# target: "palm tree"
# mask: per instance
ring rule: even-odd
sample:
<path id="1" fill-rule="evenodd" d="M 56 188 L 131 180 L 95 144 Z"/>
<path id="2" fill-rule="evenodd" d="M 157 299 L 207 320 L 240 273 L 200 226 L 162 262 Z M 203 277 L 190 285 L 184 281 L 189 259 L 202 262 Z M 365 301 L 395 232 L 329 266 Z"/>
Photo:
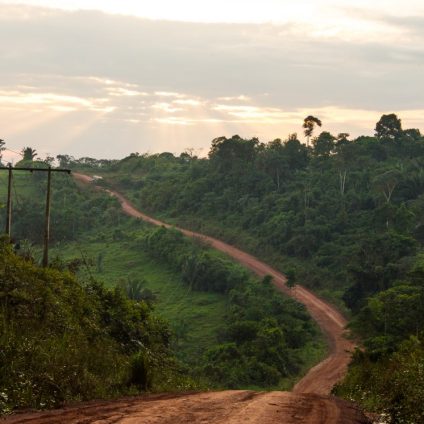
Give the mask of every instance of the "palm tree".
<path id="1" fill-rule="evenodd" d="M 37 154 L 36 150 L 30 147 L 26 147 L 22 149 L 23 160 L 26 160 L 33 161 Z"/>

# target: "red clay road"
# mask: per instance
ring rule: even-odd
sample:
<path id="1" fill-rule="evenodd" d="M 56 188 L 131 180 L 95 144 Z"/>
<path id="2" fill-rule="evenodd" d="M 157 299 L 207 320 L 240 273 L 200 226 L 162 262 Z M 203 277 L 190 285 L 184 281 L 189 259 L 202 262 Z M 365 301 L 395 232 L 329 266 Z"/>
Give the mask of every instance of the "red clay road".
<path id="1" fill-rule="evenodd" d="M 54 411 L 35 413 L 17 414 L 6 419 L 4 424 L 116 424 L 277 424 L 366 424 L 370 423 L 360 411 L 351 404 L 334 398 L 330 398 L 312 394 L 298 394 L 282 392 L 223 391 L 176 395 L 152 395 L 120 400 L 111 402 L 91 402 Z"/>
<path id="2" fill-rule="evenodd" d="M 292 392 L 275 392 L 227 391 L 176 395 L 146 396 L 110 402 L 95 402 L 44 413 L 17 414 L 6 419 L 4 423 L 50 424 L 54 423 L 143 424 L 184 424 L 192 423 L 231 424 L 352 424 L 369 423 L 366 417 L 351 404 L 329 396 L 331 389 L 345 374 L 350 358 L 350 353 L 356 346 L 344 337 L 344 329 L 347 323 L 344 317 L 333 307 L 303 287 L 297 286 L 294 292 L 287 288 L 284 275 L 252 256 L 219 240 L 194 232 L 179 228 L 186 236 L 201 238 L 218 250 L 224 252 L 261 277 L 270 274 L 277 289 L 295 298 L 304 305 L 328 339 L 329 353 L 326 359 L 311 369 L 295 386 Z M 107 189 L 107 191 L 119 200 L 125 213 L 136 218 L 161 226 L 170 227 L 170 225 L 149 217 L 138 210 L 121 194 Z M 83 183 L 93 183 L 93 178 L 82 174 L 74 173 L 74 178 Z"/>

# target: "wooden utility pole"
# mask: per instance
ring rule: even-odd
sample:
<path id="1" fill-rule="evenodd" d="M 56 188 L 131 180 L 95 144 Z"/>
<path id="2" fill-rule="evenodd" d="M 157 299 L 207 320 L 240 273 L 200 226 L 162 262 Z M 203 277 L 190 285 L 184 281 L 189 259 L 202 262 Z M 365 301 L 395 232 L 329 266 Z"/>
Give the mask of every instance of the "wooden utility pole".
<path id="1" fill-rule="evenodd" d="M 72 172 L 67 169 L 52 169 L 50 165 L 48 168 L 37 168 L 17 167 L 13 168 L 9 163 L 9 167 L 0 167 L 0 171 L 5 171 L 6 169 L 9 173 L 8 188 L 7 213 L 6 226 L 6 232 L 10 238 L 11 234 L 12 198 L 11 194 L 13 176 L 11 170 L 37 172 L 47 172 L 47 190 L 46 195 L 45 218 L 44 236 L 43 257 L 42 266 L 46 267 L 48 266 L 49 252 L 50 226 L 51 195 L 51 184 L 52 172 L 64 172 L 69 174 Z"/>
<path id="2" fill-rule="evenodd" d="M 11 229 L 12 207 L 12 177 L 13 179 L 12 167 L 10 163 L 8 166 L 8 184 L 7 205 L 6 226 L 5 232 L 8 236 L 10 239 L 11 235 Z"/>
<path id="3" fill-rule="evenodd" d="M 49 252 L 50 226 L 50 219 L 51 197 L 51 172 L 52 170 L 50 165 L 48 169 L 47 180 L 46 205 L 45 210 L 45 219 L 44 236 L 43 259 L 42 263 L 43 267 L 48 267 Z"/>

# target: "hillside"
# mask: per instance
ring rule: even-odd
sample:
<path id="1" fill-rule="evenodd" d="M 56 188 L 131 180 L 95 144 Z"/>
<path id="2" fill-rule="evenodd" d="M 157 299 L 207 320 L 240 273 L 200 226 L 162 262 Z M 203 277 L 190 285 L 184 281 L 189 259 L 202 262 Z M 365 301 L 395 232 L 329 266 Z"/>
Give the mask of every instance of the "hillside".
<path id="1" fill-rule="evenodd" d="M 217 239 L 184 229 L 177 228 L 184 235 L 208 245 L 219 251 L 224 253 L 263 279 L 262 284 L 270 285 L 270 283 L 282 294 L 290 296 L 305 306 L 313 319 L 319 326 L 326 339 L 328 350 L 326 358 L 311 369 L 296 384 L 292 390 L 297 393 L 328 394 L 336 383 L 340 382 L 346 373 L 346 368 L 350 361 L 355 344 L 347 339 L 345 334 L 346 320 L 337 309 L 325 302 L 303 287 L 290 287 L 290 283 L 286 276 L 254 257 L 240 250 Z M 130 216 L 161 227 L 160 233 L 166 228 L 172 227 L 168 224 L 157 220 L 139 211 L 120 193 L 106 189 L 110 194 L 119 199 L 123 212 Z M 200 283 L 197 273 L 203 274 L 213 272 L 213 268 L 202 270 L 203 257 L 197 257 L 190 261 L 194 266 L 195 274 L 189 273 L 190 283 L 196 285 Z M 236 336 L 236 340 L 243 341 L 247 322 L 243 325 L 237 324 L 232 332 Z M 167 251 L 167 257 L 172 247 L 173 241 L 170 237 L 162 238 L 165 243 L 160 243 L 161 247 L 160 252 Z M 73 177 L 86 184 L 92 184 L 96 182 L 93 178 L 83 174 L 75 173 Z M 262 346 L 262 357 L 274 356 L 276 352 L 269 349 L 269 342 L 267 346 Z M 239 355 L 236 349 L 227 352 L 235 359 L 239 363 Z M 210 284 L 216 285 L 213 273 L 208 279 Z M 245 310 L 248 305 L 245 301 L 240 304 Z M 257 301 L 261 303 L 266 299 L 261 300 L 255 295 Z M 262 291 L 255 288 L 257 295 Z M 282 346 L 277 347 L 280 355 Z M 291 319 L 296 315 L 293 309 Z M 281 322 L 280 325 L 284 325 L 288 322 Z M 273 307 L 269 303 L 266 308 Z M 221 380 L 226 378 L 221 375 Z"/>
<path id="2" fill-rule="evenodd" d="M 418 130 L 403 130 L 385 125 L 386 115 L 377 124 L 376 136 L 349 140 L 347 133 L 334 137 L 326 131 L 312 139 L 312 147 L 303 146 L 293 134 L 287 141 L 276 140 L 265 144 L 256 139 L 228 138 L 223 137 L 213 140 L 208 158 L 201 158 L 185 153 L 177 157 L 170 153 L 151 155 L 133 154 L 119 162 L 85 158 L 77 160 L 65 155 L 60 156 L 61 165 L 104 177 L 96 182 L 104 188 L 122 191 L 139 208 L 169 222 L 221 238 L 258 256 L 287 274 L 290 287 L 301 283 L 336 303 L 351 317 L 350 328 L 363 344 L 363 349 L 355 353 L 346 379 L 333 390 L 339 395 L 357 401 L 370 411 L 385 412 L 396 420 L 418 422 L 424 411 L 415 405 L 423 390 L 421 370 L 424 358 L 421 340 L 424 328 L 423 214 L 424 184 L 423 172 L 424 140 Z M 140 251 L 141 262 L 148 266 L 147 258 L 179 276 L 182 286 L 193 292 L 208 292 L 226 296 L 225 324 L 217 331 L 217 341 L 199 362 L 208 365 L 193 370 L 215 384 L 227 387 L 285 387 L 320 355 L 316 330 L 299 306 L 283 298 L 278 300 L 267 276 L 260 283 L 225 258 L 217 256 L 203 242 L 189 242 L 174 230 L 138 228 L 120 216 L 120 204 L 113 198 L 94 189 L 78 192 L 105 217 L 99 221 L 97 211 L 85 209 L 79 212 L 83 222 L 92 222 L 91 232 L 80 229 L 87 237 L 84 241 L 95 256 L 91 261 L 101 275 L 107 256 L 119 251 L 114 265 L 120 270 L 124 256 Z M 78 246 L 67 243 L 73 239 L 68 234 L 66 243 L 59 247 L 67 256 Z M 184 334 L 184 324 L 173 329 Z M 175 316 L 164 308 L 171 321 Z M 114 276 L 113 268 L 108 268 L 108 275 Z M 127 288 L 131 278 L 120 285 Z M 247 371 L 254 368 L 261 370 L 252 374 Z M 107 221 L 114 229 L 105 229 Z"/>
<path id="3" fill-rule="evenodd" d="M 79 284 L 90 286 L 95 281 L 103 281 L 112 291 L 115 287 L 134 301 L 141 302 L 155 309 L 155 316 L 165 319 L 171 332 L 168 342 L 169 353 L 178 360 L 177 368 L 193 379 L 156 384 L 153 389 L 180 390 L 185 387 L 254 388 L 274 388 L 283 389 L 291 387 L 298 378 L 325 355 L 325 349 L 318 330 L 300 305 L 278 294 L 267 280 L 261 281 L 254 279 L 244 270 L 198 241 L 190 242 L 174 231 L 153 230 L 147 225 L 132 221 L 121 214 L 119 203 L 108 195 L 86 187 L 80 187 L 64 175 L 53 179 L 51 268 L 74 273 Z M 12 227 L 18 255 L 26 260 L 37 262 L 39 255 L 39 243 L 42 233 L 42 217 L 45 181 L 37 176 L 15 172 L 14 182 L 14 218 Z M 0 217 L 4 220 L 4 208 Z"/>
<path id="4" fill-rule="evenodd" d="M 0 241 L 0 343 L 1 347 L 0 366 L 0 413 L 6 413 L 19 408 L 46 408 L 57 407 L 65 402 L 98 398 L 107 398 L 165 386 L 163 381 L 170 380 L 174 384 L 183 383 L 186 379 L 179 377 L 169 346 L 170 336 L 169 329 L 163 321 L 154 316 L 152 307 L 144 302 L 136 302 L 127 298 L 120 289 L 108 290 L 95 281 L 82 284 L 68 271 L 40 268 L 29 259 L 15 255 L 10 244 L 3 237 Z"/>
<path id="5" fill-rule="evenodd" d="M 70 161 L 76 169 L 94 170 L 105 177 L 103 184 L 109 184 L 124 193 L 141 209 L 169 222 L 223 239 L 261 257 L 290 275 L 298 281 L 336 303 L 352 316 L 351 327 L 363 341 L 366 351 L 356 354 L 350 373 L 344 384 L 337 388 L 337 393 L 360 402 L 370 409 L 386 411 L 394 417 L 413 420 L 423 412 L 413 407 L 422 390 L 420 368 L 424 361 L 420 339 L 423 331 L 424 300 L 422 263 L 424 178 L 424 140 L 417 129 L 402 130 L 399 120 L 392 120 L 389 115 L 379 120 L 375 137 L 361 137 L 350 141 L 346 133 L 335 137 L 325 131 L 314 138 L 311 147 L 303 146 L 294 135 L 284 142 L 278 139 L 266 144 L 256 139 L 228 138 L 223 137 L 213 140 L 208 158 L 198 158 L 188 153 L 175 156 L 170 153 L 151 155 L 133 154 L 123 160 L 103 163 Z M 398 379 L 398 385 L 387 384 L 391 377 Z M 388 125 L 393 121 L 397 122 L 395 128 Z"/>

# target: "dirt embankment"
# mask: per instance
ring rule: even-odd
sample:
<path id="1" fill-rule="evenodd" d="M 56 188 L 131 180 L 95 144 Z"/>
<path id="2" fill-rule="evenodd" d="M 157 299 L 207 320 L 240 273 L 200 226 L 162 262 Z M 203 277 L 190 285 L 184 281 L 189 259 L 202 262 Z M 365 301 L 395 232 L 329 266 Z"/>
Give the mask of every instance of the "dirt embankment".
<path id="1" fill-rule="evenodd" d="M 285 392 L 272 392 L 228 391 L 173 395 L 154 395 L 109 402 L 93 402 L 46 413 L 23 414 L 10 417 L 4 421 L 10 424 L 24 423 L 33 424 L 71 423 L 76 424 L 90 423 L 107 424 L 117 423 L 124 424 L 181 424 L 185 423 L 236 424 L 364 424 L 370 422 L 354 405 L 329 396 L 331 389 L 345 374 L 354 344 L 344 338 L 345 319 L 334 307 L 328 304 L 303 287 L 298 286 L 292 291 L 287 288 L 284 275 L 252 256 L 219 240 L 180 228 L 186 236 L 203 238 L 213 247 L 227 254 L 260 276 L 271 275 L 275 286 L 283 292 L 303 303 L 328 339 L 329 349 L 328 357 L 309 371 L 296 385 L 291 393 Z M 169 227 L 169 225 L 148 216 L 139 211 L 123 196 L 117 192 L 106 190 L 119 200 L 125 213 L 136 218 L 158 225 Z M 94 179 L 85 175 L 74 173 L 74 178 L 83 183 L 91 183 Z"/>

